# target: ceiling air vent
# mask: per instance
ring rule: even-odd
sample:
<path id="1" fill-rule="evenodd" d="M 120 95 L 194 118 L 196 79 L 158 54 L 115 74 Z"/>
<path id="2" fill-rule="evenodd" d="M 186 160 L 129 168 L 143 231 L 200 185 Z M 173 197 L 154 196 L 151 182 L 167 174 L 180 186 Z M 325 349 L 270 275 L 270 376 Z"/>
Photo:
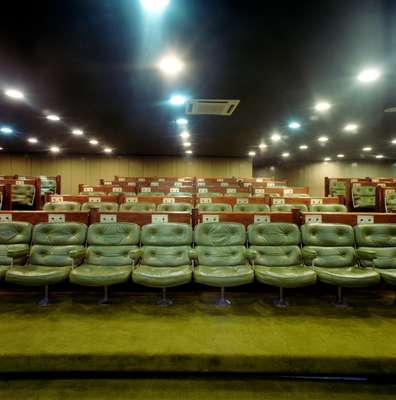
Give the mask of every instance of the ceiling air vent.
<path id="1" fill-rule="evenodd" d="M 186 114 L 191 115 L 211 115 L 230 116 L 234 111 L 241 100 L 212 99 L 193 99 L 188 102 L 186 106 Z"/>

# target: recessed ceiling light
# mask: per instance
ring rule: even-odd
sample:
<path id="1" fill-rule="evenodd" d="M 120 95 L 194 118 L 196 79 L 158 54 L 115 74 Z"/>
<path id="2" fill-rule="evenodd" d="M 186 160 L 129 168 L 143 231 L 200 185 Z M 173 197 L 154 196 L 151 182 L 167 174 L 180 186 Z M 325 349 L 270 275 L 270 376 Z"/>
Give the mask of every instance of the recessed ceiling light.
<path id="1" fill-rule="evenodd" d="M 0 128 L 0 131 L 5 134 L 11 134 L 13 133 L 13 129 L 9 127 L 5 126 L 4 126 Z"/>
<path id="2" fill-rule="evenodd" d="M 178 118 L 176 121 L 177 124 L 180 125 L 188 125 L 188 120 L 185 118 Z"/>
<path id="3" fill-rule="evenodd" d="M 140 0 L 140 2 L 144 9 L 150 12 L 159 12 L 166 8 L 168 6 L 169 2 L 169 0 Z"/>
<path id="4" fill-rule="evenodd" d="M 366 152 L 372 151 L 372 147 L 368 146 L 366 148 L 365 146 L 362 150 Z"/>
<path id="5" fill-rule="evenodd" d="M 331 161 L 331 158 L 330 157 L 326 157 L 325 156 L 324 161 Z"/>
<path id="6" fill-rule="evenodd" d="M 306 145 L 301 145 L 300 144 L 299 149 L 304 150 L 308 149 L 308 146 Z"/>
<path id="7" fill-rule="evenodd" d="M 260 143 L 259 145 L 259 149 L 262 150 L 266 149 L 267 147 L 268 146 L 264 143 Z"/>
<path id="8" fill-rule="evenodd" d="M 191 145 L 191 143 L 189 142 L 183 142 L 183 146 L 186 147 L 190 147 Z"/>
<path id="9" fill-rule="evenodd" d="M 375 156 L 375 158 L 380 159 L 384 158 L 385 157 L 381 154 L 379 154 Z"/>
<path id="10" fill-rule="evenodd" d="M 330 109 L 331 108 L 331 104 L 326 101 L 321 101 L 317 103 L 314 108 L 315 108 L 316 111 L 320 112 L 324 112 Z"/>
<path id="11" fill-rule="evenodd" d="M 51 115 L 47 115 L 46 118 L 51 121 L 60 121 L 60 117 L 59 116 L 54 114 L 49 114 Z"/>
<path id="12" fill-rule="evenodd" d="M 193 153 L 192 150 L 186 150 L 185 153 L 191 155 Z"/>
<path id="13" fill-rule="evenodd" d="M 281 154 L 283 158 L 284 156 L 285 158 L 290 156 L 290 153 L 288 152 L 284 152 Z"/>
<path id="14" fill-rule="evenodd" d="M 328 141 L 329 140 L 328 137 L 324 136 L 320 136 L 318 139 L 318 141 L 324 143 Z"/>
<path id="15" fill-rule="evenodd" d="M 113 150 L 110 148 L 107 147 L 102 150 L 106 153 L 112 153 Z"/>
<path id="16" fill-rule="evenodd" d="M 90 141 L 89 139 L 89 143 L 92 145 L 98 145 L 99 142 L 95 139 L 91 139 Z"/>
<path id="17" fill-rule="evenodd" d="M 179 95 L 174 95 L 170 98 L 169 103 L 176 106 L 183 105 L 186 101 L 187 100 L 185 96 Z"/>
<path id="18" fill-rule="evenodd" d="M 80 136 L 84 134 L 83 130 L 79 129 L 73 129 L 72 132 L 73 135 Z"/>
<path id="19" fill-rule="evenodd" d="M 250 157 L 253 157 L 257 154 L 253 151 L 249 151 L 248 154 Z"/>
<path id="20" fill-rule="evenodd" d="M 379 69 L 375 68 L 370 68 L 362 71 L 358 76 L 358 80 L 365 83 L 369 83 L 374 81 L 378 79 L 381 75 L 381 73 Z"/>
<path id="21" fill-rule="evenodd" d="M 32 138 L 28 138 L 27 141 L 32 144 L 34 144 L 38 143 L 38 139 L 34 137 L 30 137 Z"/>
<path id="22" fill-rule="evenodd" d="M 289 123 L 288 127 L 292 129 L 298 129 L 302 126 L 301 125 L 299 122 L 295 121 L 292 121 L 294 122 Z"/>
<path id="23" fill-rule="evenodd" d="M 52 146 L 48 149 L 53 153 L 58 153 L 60 152 L 60 148 L 57 146 Z"/>
<path id="24" fill-rule="evenodd" d="M 344 154 L 338 154 L 337 157 L 340 158 L 344 158 Z"/>
<path id="25" fill-rule="evenodd" d="M 0 151 L 3 150 L 3 147 L 0 147 Z"/>
<path id="26" fill-rule="evenodd" d="M 188 139 L 190 137 L 190 133 L 188 131 L 184 130 L 180 135 L 182 139 Z"/>
<path id="27" fill-rule="evenodd" d="M 11 98 L 19 100 L 24 99 L 25 96 L 24 95 L 20 90 L 9 88 L 11 89 L 6 89 L 4 92 L 5 95 Z"/>
<path id="28" fill-rule="evenodd" d="M 358 125 L 354 123 L 350 123 L 346 125 L 345 124 L 344 131 L 351 132 L 356 132 L 358 128 Z"/>
<path id="29" fill-rule="evenodd" d="M 158 65 L 161 71 L 165 74 L 170 76 L 174 76 L 181 72 L 184 68 L 184 64 L 181 60 L 174 56 L 168 56 L 166 57 L 165 57 L 160 61 Z"/>
<path id="30" fill-rule="evenodd" d="M 396 144 L 396 139 L 394 139 L 390 142 L 393 144 Z"/>
<path id="31" fill-rule="evenodd" d="M 273 142 L 276 142 L 281 140 L 281 135 L 277 133 L 275 133 L 270 136 L 272 137 L 270 137 Z"/>

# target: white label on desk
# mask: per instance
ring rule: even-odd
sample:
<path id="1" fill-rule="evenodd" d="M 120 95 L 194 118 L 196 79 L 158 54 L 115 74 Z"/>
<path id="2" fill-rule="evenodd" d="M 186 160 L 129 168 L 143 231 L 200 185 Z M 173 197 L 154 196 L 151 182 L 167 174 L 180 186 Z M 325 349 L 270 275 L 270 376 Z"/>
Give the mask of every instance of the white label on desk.
<path id="1" fill-rule="evenodd" d="M 273 182 L 267 182 L 267 186 L 268 188 L 272 188 L 275 187 L 275 183 Z"/>
<path id="2" fill-rule="evenodd" d="M 83 192 L 93 192 L 93 188 L 91 187 L 84 187 L 83 190 Z"/>
<path id="3" fill-rule="evenodd" d="M 166 214 L 153 214 L 152 217 L 152 223 L 168 223 L 168 215 Z"/>
<path id="4" fill-rule="evenodd" d="M 64 223 L 65 221 L 65 214 L 48 214 L 48 223 Z"/>
<path id="5" fill-rule="evenodd" d="M 281 198 L 272 198 L 272 204 L 275 205 L 284 205 L 285 203 L 285 199 Z"/>
<path id="6" fill-rule="evenodd" d="M 99 197 L 89 197 L 88 200 L 90 202 L 101 202 L 101 198 Z"/>
<path id="7" fill-rule="evenodd" d="M 112 181 L 104 181 L 104 185 L 111 185 L 112 183 Z"/>
<path id="8" fill-rule="evenodd" d="M 305 222 L 306 224 L 317 223 L 322 223 L 322 216 L 320 215 L 306 215 L 305 218 Z"/>
<path id="9" fill-rule="evenodd" d="M 142 193 L 146 193 L 151 192 L 151 188 L 149 187 L 142 187 L 141 190 Z"/>
<path id="10" fill-rule="evenodd" d="M 121 182 L 125 182 L 125 178 L 123 177 L 121 177 L 117 179 L 119 180 L 117 181 Z"/>
<path id="11" fill-rule="evenodd" d="M 256 183 L 262 183 L 263 182 L 263 178 L 256 178 Z"/>
<path id="12" fill-rule="evenodd" d="M 372 215 L 358 215 L 357 218 L 357 224 L 373 224 L 374 222 L 374 216 Z"/>
<path id="13" fill-rule="evenodd" d="M 101 214 L 100 217 L 100 223 L 116 223 L 117 221 L 117 215 L 115 214 Z"/>
<path id="14" fill-rule="evenodd" d="M 223 178 L 217 178 L 217 180 L 215 181 L 219 182 L 223 182 Z"/>
<path id="15" fill-rule="evenodd" d="M 265 189 L 260 188 L 256 188 L 258 189 L 255 189 L 255 193 L 258 194 L 264 194 L 265 193 Z"/>
<path id="16" fill-rule="evenodd" d="M 122 192 L 122 187 L 113 187 L 112 191 L 115 192 Z"/>
<path id="17" fill-rule="evenodd" d="M 219 215 L 203 215 L 202 218 L 202 222 L 205 223 L 219 222 Z"/>
<path id="18" fill-rule="evenodd" d="M 254 215 L 254 224 L 263 223 L 270 223 L 271 221 L 271 219 L 269 215 Z"/>
<path id="19" fill-rule="evenodd" d="M 136 186 L 136 183 L 134 182 L 129 182 L 128 181 L 127 186 Z"/>
<path id="20" fill-rule="evenodd" d="M 170 188 L 170 193 L 179 193 L 180 191 L 181 190 L 177 187 L 172 187 L 174 188 Z"/>
<path id="21" fill-rule="evenodd" d="M 181 187 L 183 184 L 183 182 L 179 181 L 175 182 L 174 181 L 174 186 L 177 187 Z"/>
<path id="22" fill-rule="evenodd" d="M 248 204 L 249 202 L 248 198 L 237 198 L 236 200 L 236 204 Z"/>
<path id="23" fill-rule="evenodd" d="M 235 188 L 227 188 L 226 191 L 226 193 L 236 193 L 237 191 L 237 189 Z"/>
<path id="24" fill-rule="evenodd" d="M 323 199 L 316 198 L 318 199 L 313 198 L 310 200 L 310 204 L 313 205 L 318 205 L 323 204 Z"/>
<path id="25" fill-rule="evenodd" d="M 138 203 L 138 198 L 136 197 L 126 197 L 125 200 L 126 203 Z"/>
<path id="26" fill-rule="evenodd" d="M 158 178 L 158 182 L 165 182 L 165 178 Z"/>
<path id="27" fill-rule="evenodd" d="M 166 204 L 174 204 L 175 202 L 175 198 L 171 197 L 167 197 L 163 198 L 163 203 Z"/>
<path id="28" fill-rule="evenodd" d="M 15 184 L 18 185 L 24 185 L 24 180 L 16 180 Z"/>
<path id="29" fill-rule="evenodd" d="M 11 222 L 12 220 L 12 214 L 0 214 L 0 222 Z"/>
<path id="30" fill-rule="evenodd" d="M 198 191 L 198 193 L 208 193 L 208 188 L 199 188 Z"/>
<path id="31" fill-rule="evenodd" d="M 212 198 L 199 198 L 199 203 L 202 204 L 212 203 Z"/>
<path id="32" fill-rule="evenodd" d="M 62 203 L 63 201 L 63 196 L 52 196 L 51 199 L 51 203 Z"/>
<path id="33" fill-rule="evenodd" d="M 145 178 L 138 178 L 138 181 L 141 182 L 145 182 Z"/>
<path id="34" fill-rule="evenodd" d="M 284 195 L 289 194 L 293 194 L 293 189 L 289 188 L 288 189 L 284 189 L 283 191 Z"/>

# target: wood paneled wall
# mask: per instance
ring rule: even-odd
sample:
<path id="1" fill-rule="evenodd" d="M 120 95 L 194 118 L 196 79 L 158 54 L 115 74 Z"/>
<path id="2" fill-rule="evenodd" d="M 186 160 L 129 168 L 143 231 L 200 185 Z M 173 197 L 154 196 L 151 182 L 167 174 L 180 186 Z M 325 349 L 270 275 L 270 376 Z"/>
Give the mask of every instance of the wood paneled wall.
<path id="1" fill-rule="evenodd" d="M 77 193 L 79 183 L 97 184 L 100 178 L 111 179 L 116 175 L 121 176 L 176 176 L 229 177 L 252 177 L 252 163 L 250 159 L 240 158 L 196 158 L 188 159 L 180 157 L 138 157 L 116 156 L 111 157 L 99 156 L 42 157 L 31 155 L 1 154 L 0 159 L 0 175 L 11 175 L 15 174 L 36 176 L 45 175 L 62 175 L 62 194 L 73 194 Z"/>

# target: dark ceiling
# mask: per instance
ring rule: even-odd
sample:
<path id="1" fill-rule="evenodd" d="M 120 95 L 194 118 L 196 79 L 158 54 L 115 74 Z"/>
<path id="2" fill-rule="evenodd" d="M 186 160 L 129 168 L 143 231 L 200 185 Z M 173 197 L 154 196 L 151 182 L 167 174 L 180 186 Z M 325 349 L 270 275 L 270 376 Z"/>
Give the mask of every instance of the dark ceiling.
<path id="1" fill-rule="evenodd" d="M 0 144 L 6 152 L 47 151 L 50 144 L 60 145 L 64 154 L 102 152 L 103 148 L 90 146 L 86 139 L 93 137 L 114 148 L 114 154 L 155 155 L 176 155 L 184 153 L 175 119 L 183 110 L 170 106 L 167 101 L 172 93 L 181 92 L 195 98 L 218 98 L 241 99 L 240 104 L 231 117 L 211 116 L 189 116 L 193 156 L 246 156 L 249 150 L 257 151 L 256 164 L 277 163 L 282 152 L 290 152 L 289 160 L 320 160 L 327 156 L 334 158 L 341 152 L 349 159 L 371 158 L 380 153 L 389 159 L 396 159 L 396 145 L 389 144 L 396 136 L 396 114 L 382 112 L 387 107 L 396 106 L 396 2 L 375 0 L 254 1 L 210 0 L 172 0 L 160 19 L 153 21 L 144 13 L 138 0 L 42 0 L 26 2 L 14 1 L 2 4 L 0 31 L 0 88 L 17 87 L 25 92 L 27 101 L 20 103 L 0 95 L 0 124 L 14 127 L 16 134 L 0 136 Z M 186 69 L 177 80 L 166 80 L 154 65 L 169 50 L 176 52 L 186 63 Z M 355 78 L 364 66 L 379 66 L 383 73 L 381 79 L 369 85 L 361 83 Z M 331 111 L 323 115 L 314 112 L 313 107 L 317 99 L 327 99 L 332 105 Z M 354 121 L 361 127 L 357 133 L 345 133 L 342 126 Z M 49 122 L 42 116 L 47 112 L 53 112 L 63 117 L 60 123 Z M 69 133 L 73 127 L 84 128 L 86 138 L 75 137 Z M 302 128 L 296 132 L 286 126 L 294 118 L 301 122 Z M 269 138 L 274 131 L 282 133 L 282 140 L 274 145 Z M 327 135 L 330 141 L 322 146 L 316 139 L 321 135 Z M 41 141 L 35 145 L 27 143 L 25 139 L 33 135 Z M 269 147 L 262 153 L 256 146 L 264 140 Z M 365 154 L 360 150 L 367 145 L 373 146 L 372 154 Z M 306 151 L 298 150 L 301 143 L 310 146 Z"/>

